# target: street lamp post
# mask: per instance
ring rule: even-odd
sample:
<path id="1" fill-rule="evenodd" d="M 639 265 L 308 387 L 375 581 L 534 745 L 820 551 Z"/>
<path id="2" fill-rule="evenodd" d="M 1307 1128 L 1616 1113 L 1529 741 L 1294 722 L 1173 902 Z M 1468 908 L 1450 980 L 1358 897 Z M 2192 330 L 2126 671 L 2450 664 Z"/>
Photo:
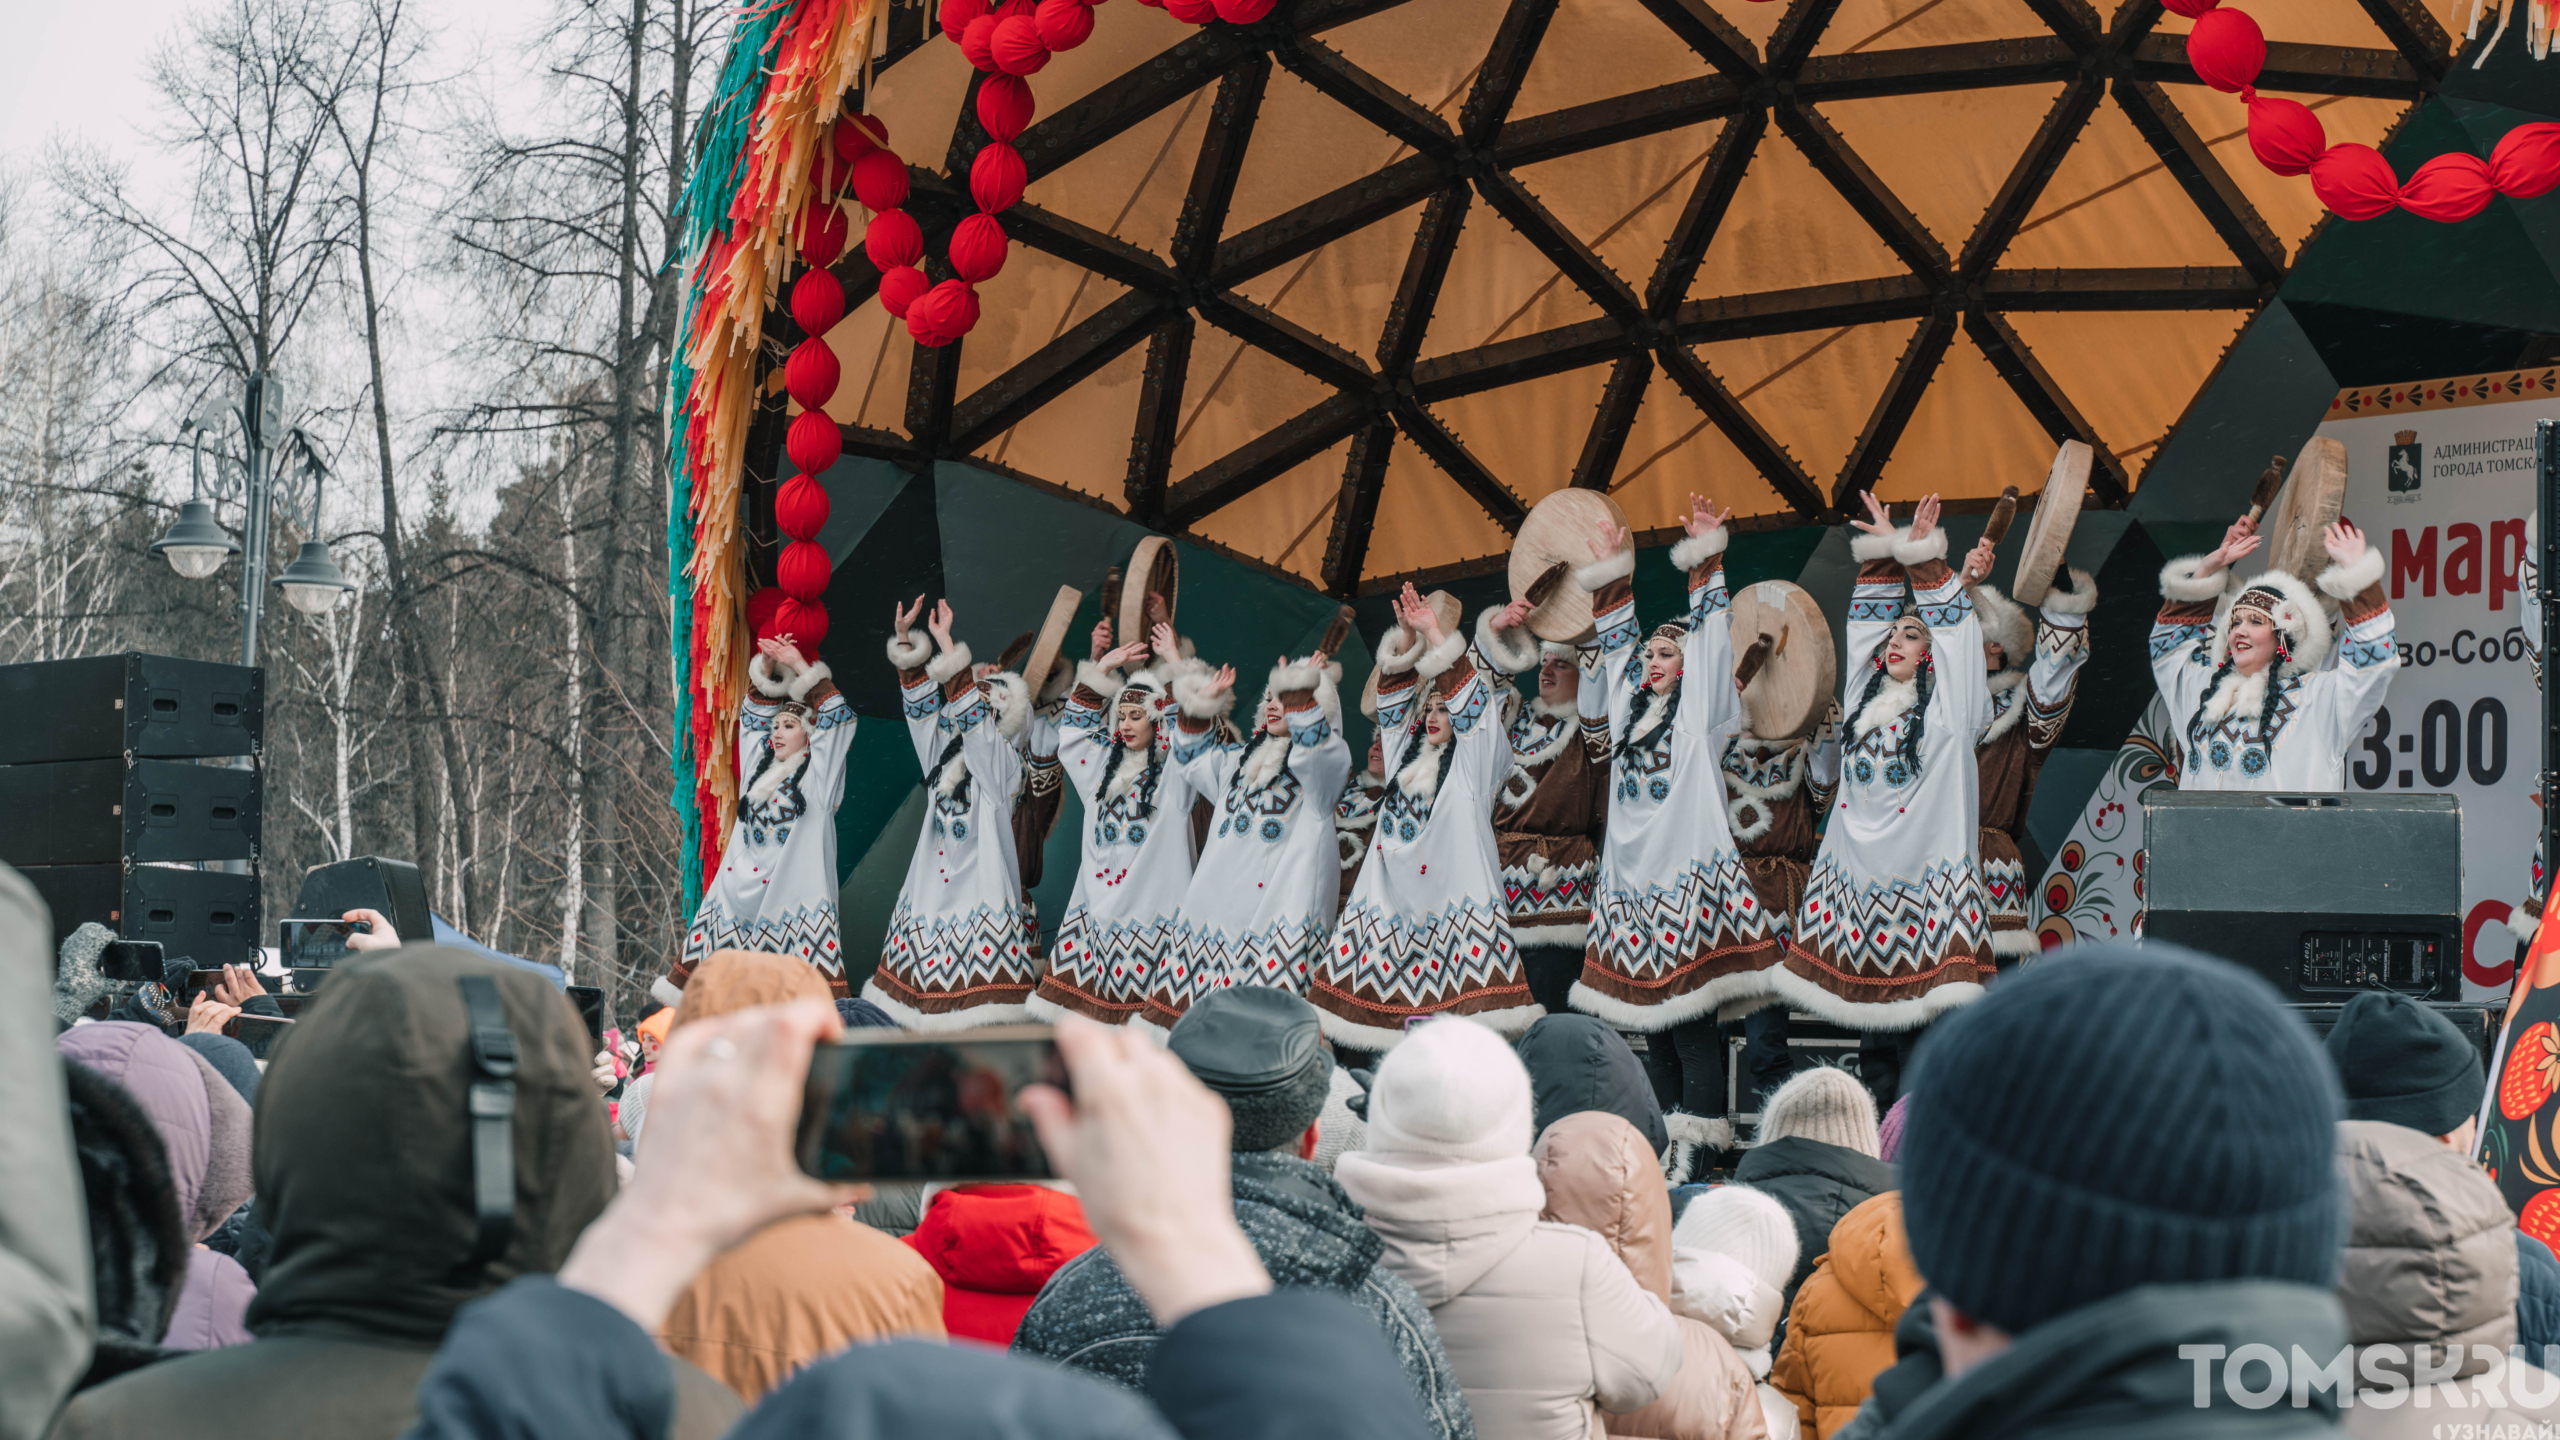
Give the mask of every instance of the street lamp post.
<path id="1" fill-rule="evenodd" d="M 191 494 L 168 531 L 149 548 L 187 579 L 211 578 L 232 555 L 245 553 L 240 600 L 243 629 L 241 664 L 258 664 L 258 636 L 266 588 L 261 582 L 274 505 L 302 508 L 307 488 L 308 536 L 295 559 L 270 581 L 299 612 L 321 614 L 355 586 L 344 578 L 319 534 L 321 492 L 329 471 L 316 443 L 300 426 L 286 426 L 283 387 L 275 376 L 259 371 L 248 376 L 236 398 L 223 386 L 209 397 L 204 409 L 181 425 L 191 444 Z M 241 541 L 235 542 L 217 521 L 208 491 L 217 499 L 239 492 L 246 505 Z M 227 422 L 239 424 L 242 453 L 236 458 L 222 446 Z M 214 446 L 213 476 L 208 484 L 204 462 L 208 441 Z"/>

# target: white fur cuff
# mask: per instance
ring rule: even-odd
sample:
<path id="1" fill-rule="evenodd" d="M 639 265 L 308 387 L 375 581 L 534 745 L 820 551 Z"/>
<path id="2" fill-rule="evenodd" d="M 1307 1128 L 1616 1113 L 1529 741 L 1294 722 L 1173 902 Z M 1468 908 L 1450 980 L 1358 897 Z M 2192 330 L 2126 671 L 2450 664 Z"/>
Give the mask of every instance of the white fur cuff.
<path id="1" fill-rule="evenodd" d="M 2216 601 L 2232 589 L 2237 577 L 2229 568 L 2210 574 L 2200 573 L 2205 556 L 2188 556 L 2169 562 L 2160 574 L 2160 589 L 2164 598 L 2172 601 L 2195 602 Z"/>
<path id="2" fill-rule="evenodd" d="M 1273 667 L 1268 678 L 1266 693 L 1276 695 L 1290 692 L 1314 690 L 1325 677 L 1319 669 L 1301 664 L 1286 664 Z"/>
<path id="3" fill-rule="evenodd" d="M 1907 531 L 1907 527 L 1886 536 L 1860 530 L 1852 535 L 1850 546 L 1852 558 L 1861 565 L 1893 558 L 1895 544 Z"/>
<path id="4" fill-rule="evenodd" d="M 2068 573 L 2073 587 L 2068 593 L 2056 587 L 2049 592 L 2040 609 L 2051 614 L 2080 616 L 2092 613 L 2099 600 L 2093 577 L 2087 571 L 2069 567 Z"/>
<path id="5" fill-rule="evenodd" d="M 2539 919 L 2524 907 L 2519 905 L 2511 908 L 2506 925 L 2519 941 L 2530 944 L 2538 932 Z"/>
<path id="6" fill-rule="evenodd" d="M 1695 569 L 1706 561 L 1725 552 L 1729 539 L 1729 531 L 1719 524 L 1702 534 L 1687 536 L 1673 546 L 1670 555 L 1673 565 L 1684 573 Z"/>
<path id="7" fill-rule="evenodd" d="M 950 650 L 937 656 L 926 665 L 926 674 L 937 683 L 943 683 L 968 671 L 973 663 L 971 651 L 965 642 L 955 642 Z"/>
<path id="8" fill-rule="evenodd" d="M 804 670 L 787 682 L 786 691 L 793 701 L 805 701 L 807 696 L 817 685 L 831 677 L 831 672 L 824 663 L 813 662 Z"/>
<path id="9" fill-rule="evenodd" d="M 2332 564 L 2318 577 L 2317 584 L 2320 590 L 2341 601 L 2352 600 L 2365 589 L 2379 583 L 2385 574 L 2386 561 L 2379 549 L 2369 543 L 2358 560 L 2345 564 Z"/>
<path id="10" fill-rule="evenodd" d="M 1214 674 L 1204 667 L 1176 675 L 1170 688 L 1183 715 L 1198 720 L 1214 720 L 1225 716 L 1232 710 L 1235 696 L 1231 687 L 1211 695 L 1206 688 Z"/>
<path id="11" fill-rule="evenodd" d="M 1489 664 L 1507 674 L 1517 674 L 1536 667 L 1540 662 L 1542 652 L 1538 638 L 1524 626 L 1507 631 L 1496 628 L 1494 622 L 1501 612 L 1495 607 L 1481 611 L 1475 630 L 1477 648 Z"/>
<path id="12" fill-rule="evenodd" d="M 1466 650 L 1468 641 L 1463 633 L 1447 635 L 1418 659 L 1412 667 L 1422 680 L 1428 681 L 1446 673 Z M 1277 672 L 1275 672 L 1275 687 L 1277 683 Z"/>
<path id="13" fill-rule="evenodd" d="M 682 990 L 675 986 L 667 976 L 661 976 L 653 981 L 650 988 L 651 996 L 670 1009 L 680 1005 L 683 995 Z"/>
<path id="14" fill-rule="evenodd" d="M 902 636 L 893 633 L 886 644 L 887 657 L 893 665 L 902 670 L 922 669 L 931 657 L 932 651 L 929 641 L 920 635 Z"/>
<path id="15" fill-rule="evenodd" d="M 1631 546 L 1615 556 L 1578 567 L 1574 573 L 1574 578 L 1584 589 L 1596 592 L 1611 582 L 1630 577 L 1635 566 L 1635 549 Z"/>
<path id="16" fill-rule="evenodd" d="M 1400 623 L 1389 629 L 1381 639 L 1376 650 L 1377 668 L 1384 674 L 1400 674 L 1411 670 L 1422 655 L 1424 645 L 1420 638 Z"/>
<path id="17" fill-rule="evenodd" d="M 1925 538 L 1913 539 L 1907 526 L 1897 530 L 1892 550 L 1893 559 L 1905 566 L 1910 567 L 1932 561 L 1943 561 L 1948 553 L 1948 534 L 1943 528 L 1934 528 Z"/>
<path id="18" fill-rule="evenodd" d="M 1081 660 L 1075 666 L 1075 684 L 1101 697 L 1108 705 L 1126 684 L 1118 672 L 1106 669 L 1093 660 Z"/>
<path id="19" fill-rule="evenodd" d="M 760 652 L 750 658 L 748 669 L 751 685 L 758 694 L 768 698 L 779 698 L 788 693 L 787 682 L 776 678 L 774 670 L 767 657 Z"/>

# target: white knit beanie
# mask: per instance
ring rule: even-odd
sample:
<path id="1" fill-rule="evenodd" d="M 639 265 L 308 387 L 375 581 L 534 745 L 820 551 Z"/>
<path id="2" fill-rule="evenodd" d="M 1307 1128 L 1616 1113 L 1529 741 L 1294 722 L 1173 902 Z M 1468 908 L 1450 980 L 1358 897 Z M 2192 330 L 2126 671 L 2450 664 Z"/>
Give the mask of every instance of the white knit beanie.
<path id="1" fill-rule="evenodd" d="M 1491 1029 L 1458 1016 L 1418 1025 L 1380 1064 L 1371 1090 L 1364 1148 L 1367 1152 L 1424 1154 L 1477 1163 L 1528 1155 L 1532 1144 L 1534 1110 L 1529 1076 L 1511 1046 Z"/>
<path id="2" fill-rule="evenodd" d="M 1742 1263 L 1758 1279 L 1773 1289 L 1782 1289 L 1799 1259 L 1799 1239 L 1788 1211 L 1776 1199 L 1762 1191 L 1740 1184 L 1723 1184 L 1697 1197 L 1685 1208 L 1675 1228 L 1674 1244 L 1677 1249 L 1707 1251 L 1726 1255 Z"/>
<path id="3" fill-rule="evenodd" d="M 644 1125 L 649 1095 L 654 1079 L 654 1071 L 635 1078 L 626 1087 L 616 1110 L 616 1116 L 626 1136 L 636 1144 Z"/>
<path id="4" fill-rule="evenodd" d="M 1770 1096 L 1764 1105 L 1756 1134 L 1759 1143 L 1795 1136 L 1849 1149 L 1872 1158 L 1880 1154 L 1879 1124 L 1873 1098 L 1862 1083 L 1844 1070 L 1829 1066 L 1814 1066 L 1795 1075 Z"/>

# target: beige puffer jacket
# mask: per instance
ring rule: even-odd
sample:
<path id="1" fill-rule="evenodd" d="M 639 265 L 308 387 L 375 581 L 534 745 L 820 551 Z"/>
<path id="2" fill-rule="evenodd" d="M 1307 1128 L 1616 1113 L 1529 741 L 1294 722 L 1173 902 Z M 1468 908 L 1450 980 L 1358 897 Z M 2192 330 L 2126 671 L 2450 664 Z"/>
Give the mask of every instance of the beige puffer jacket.
<path id="1" fill-rule="evenodd" d="M 1590 1230 L 1606 1241 L 1645 1291 L 1669 1304 L 1672 1270 L 1672 1218 L 1659 1162 L 1633 1125 L 1617 1114 L 1596 1111 L 1568 1114 L 1548 1126 L 1532 1152 L 1547 1199 L 1541 1218 Z M 1607 1435 L 1651 1440 L 1765 1440 L 1766 1430 L 1752 1374 L 1727 1341 L 1698 1320 L 1675 1316 L 1684 1354 L 1679 1372 L 1660 1399 L 1636 1412 L 1601 1416 Z"/>
<path id="2" fill-rule="evenodd" d="M 2560 1377 L 2509 1356 L 2516 1339 L 2517 1253 L 2513 1220 L 2495 1183 L 2457 1151 L 2420 1131 L 2378 1121 L 2346 1121 L 2339 1126 L 2341 1178 L 2348 1206 L 2348 1240 L 2337 1290 L 2346 1314 L 2358 1388 L 2354 1405 L 2343 1411 L 2347 1432 L 2370 1440 L 2461 1434 L 2560 1434 Z M 2410 1395 L 2413 1362 L 2431 1383 L 2424 1397 Z"/>
<path id="3" fill-rule="evenodd" d="M 1410 1154 L 1357 1151 L 1340 1156 L 1335 1176 L 1385 1243 L 1382 1262 L 1414 1288 L 1431 1312 L 1472 1412 L 1479 1440 L 1605 1440 L 1598 1410 L 1633 1411 L 1654 1403 L 1677 1379 L 1685 1354 L 1680 1330 L 1663 1301 L 1642 1289 L 1606 1242 L 1588 1230 L 1538 1219 L 1547 1200 L 1533 1160 L 1524 1154 L 1481 1163 Z"/>

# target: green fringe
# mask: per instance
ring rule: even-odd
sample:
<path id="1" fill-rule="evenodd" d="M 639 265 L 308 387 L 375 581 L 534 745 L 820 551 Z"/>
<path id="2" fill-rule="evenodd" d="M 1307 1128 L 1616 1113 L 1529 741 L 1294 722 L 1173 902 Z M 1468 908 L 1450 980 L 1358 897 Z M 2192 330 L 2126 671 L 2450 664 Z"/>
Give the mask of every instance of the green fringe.
<path id="1" fill-rule="evenodd" d="M 684 224 L 684 248 L 689 255 L 698 254 L 715 231 L 725 238 L 732 233 L 727 211 L 744 177 L 744 163 L 754 115 L 764 94 L 772 56 L 783 22 L 795 7 L 789 0 L 750 0 L 738 13 L 729 50 L 711 100 L 699 115 L 693 139 L 695 166 L 680 200 Z"/>

